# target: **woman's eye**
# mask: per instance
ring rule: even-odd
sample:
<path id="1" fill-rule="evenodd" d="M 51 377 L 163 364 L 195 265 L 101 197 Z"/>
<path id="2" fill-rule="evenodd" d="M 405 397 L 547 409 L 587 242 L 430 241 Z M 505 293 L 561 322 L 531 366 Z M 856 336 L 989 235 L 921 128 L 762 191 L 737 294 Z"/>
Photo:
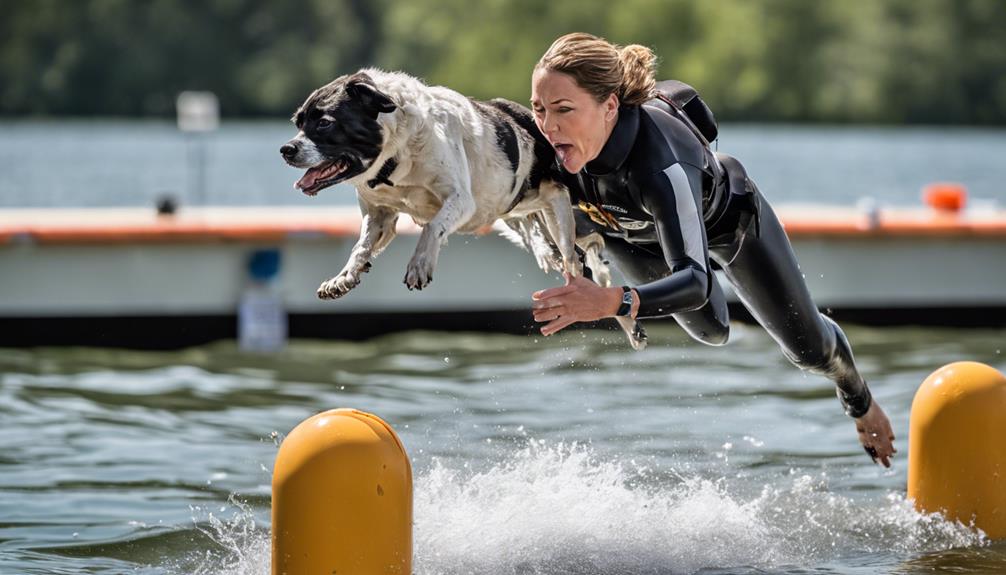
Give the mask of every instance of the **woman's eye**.
<path id="1" fill-rule="evenodd" d="M 329 128 L 332 126 L 332 122 L 330 120 L 324 119 L 320 119 L 317 124 L 318 129 L 324 130 Z"/>
<path id="2" fill-rule="evenodd" d="M 557 112 L 565 114 L 573 110 L 571 109 L 573 108 L 563 106 L 563 107 L 558 108 Z"/>

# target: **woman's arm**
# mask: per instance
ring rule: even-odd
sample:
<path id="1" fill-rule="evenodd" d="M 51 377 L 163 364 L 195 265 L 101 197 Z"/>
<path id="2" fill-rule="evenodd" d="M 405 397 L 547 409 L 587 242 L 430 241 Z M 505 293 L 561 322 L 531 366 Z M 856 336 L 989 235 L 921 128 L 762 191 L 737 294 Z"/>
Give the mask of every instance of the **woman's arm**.
<path id="1" fill-rule="evenodd" d="M 660 171 L 647 175 L 640 183 L 647 209 L 653 217 L 659 243 L 671 275 L 635 288 L 640 298 L 639 317 L 659 317 L 699 308 L 707 302 L 709 287 L 708 252 L 700 207 L 702 173 L 690 165 L 677 162 Z"/>

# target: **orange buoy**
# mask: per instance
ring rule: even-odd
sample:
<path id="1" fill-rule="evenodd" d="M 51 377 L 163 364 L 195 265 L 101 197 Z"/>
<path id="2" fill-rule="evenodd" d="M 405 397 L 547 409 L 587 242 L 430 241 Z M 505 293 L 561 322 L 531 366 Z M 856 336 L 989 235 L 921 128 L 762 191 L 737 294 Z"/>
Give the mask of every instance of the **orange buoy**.
<path id="1" fill-rule="evenodd" d="M 1006 376 L 990 366 L 975 362 L 957 362 L 945 366 L 934 372 L 922 383 L 912 402 L 909 441 L 908 496 L 915 501 L 916 509 L 925 512 L 943 512 L 947 518 L 980 527 L 991 539 L 1006 538 Z"/>
<path id="2" fill-rule="evenodd" d="M 409 460 L 400 440 L 391 427 L 377 416 L 351 409 L 335 409 L 318 414 L 303 421 L 283 441 L 276 458 L 272 484 L 272 575 L 340 574 L 410 575 L 412 558 L 412 474 Z"/>
<path id="3" fill-rule="evenodd" d="M 924 187 L 922 193 L 924 202 L 929 206 L 939 211 L 946 212 L 960 212 L 964 208 L 967 198 L 967 192 L 965 186 L 959 183 L 939 182 L 930 184 Z"/>

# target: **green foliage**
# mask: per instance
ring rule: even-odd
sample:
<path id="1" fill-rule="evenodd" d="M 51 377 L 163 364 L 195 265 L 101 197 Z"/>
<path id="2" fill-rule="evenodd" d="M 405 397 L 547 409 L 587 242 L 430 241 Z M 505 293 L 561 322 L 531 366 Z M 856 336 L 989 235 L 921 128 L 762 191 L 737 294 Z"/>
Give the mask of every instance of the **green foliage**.
<path id="1" fill-rule="evenodd" d="M 178 91 L 197 88 L 217 92 L 227 116 L 287 115 L 311 90 L 337 76 L 367 65 L 402 70 L 477 98 L 505 97 L 524 103 L 528 98 L 530 72 L 539 57 L 556 37 L 570 31 L 589 31 L 621 44 L 640 43 L 652 47 L 660 57 L 660 78 L 676 77 L 696 86 L 722 120 L 1006 124 L 1006 3 L 1001 0 L 550 0 L 284 0 L 0 0 L 0 115 L 171 115 Z"/>

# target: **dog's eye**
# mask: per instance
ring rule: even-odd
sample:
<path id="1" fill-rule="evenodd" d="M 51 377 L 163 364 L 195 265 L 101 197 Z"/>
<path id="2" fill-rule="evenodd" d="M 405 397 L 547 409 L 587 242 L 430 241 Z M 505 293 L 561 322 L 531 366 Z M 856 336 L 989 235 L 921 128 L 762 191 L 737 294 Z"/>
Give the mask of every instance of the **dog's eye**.
<path id="1" fill-rule="evenodd" d="M 327 119 L 323 118 L 317 122 L 317 128 L 320 130 L 326 130 L 332 127 L 333 124 L 334 123 Z"/>

